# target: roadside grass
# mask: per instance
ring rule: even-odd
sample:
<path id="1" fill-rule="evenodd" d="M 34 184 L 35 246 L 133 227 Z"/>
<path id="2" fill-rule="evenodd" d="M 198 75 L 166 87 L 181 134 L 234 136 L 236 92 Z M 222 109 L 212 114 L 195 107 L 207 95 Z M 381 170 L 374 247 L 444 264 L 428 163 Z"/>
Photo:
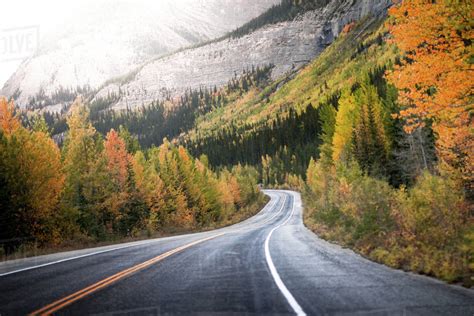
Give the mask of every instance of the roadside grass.
<path id="1" fill-rule="evenodd" d="M 304 224 L 321 238 L 351 249 L 371 260 L 394 268 L 434 277 L 448 282 L 462 285 L 471 288 L 474 284 L 474 280 L 472 219 L 468 215 L 469 204 L 464 198 L 462 193 L 450 179 L 425 173 L 412 188 L 392 188 L 382 181 L 362 175 L 350 179 L 342 177 L 329 176 L 328 186 L 306 187 L 303 191 L 302 198 L 304 206 Z"/>

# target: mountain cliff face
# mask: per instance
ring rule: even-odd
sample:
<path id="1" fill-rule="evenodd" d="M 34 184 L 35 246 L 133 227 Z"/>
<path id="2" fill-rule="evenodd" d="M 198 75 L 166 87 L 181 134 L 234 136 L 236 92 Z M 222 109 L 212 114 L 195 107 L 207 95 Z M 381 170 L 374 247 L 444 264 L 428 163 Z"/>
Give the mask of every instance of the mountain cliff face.
<path id="1" fill-rule="evenodd" d="M 42 45 L 36 55 L 22 63 L 20 67 L 4 86 L 0 94 L 15 97 L 17 105 L 24 107 L 29 103 L 29 99 L 41 92 L 45 96 L 52 96 L 59 88 L 72 89 L 87 86 L 94 90 L 110 78 L 123 75 L 140 66 L 145 62 L 176 50 L 221 36 L 254 18 L 276 3 L 280 0 L 162 0 L 158 1 L 104 0 L 86 8 L 81 12 L 77 12 L 77 20 L 70 21 L 54 34 L 46 34 L 42 39 Z"/>
<path id="2" fill-rule="evenodd" d="M 253 67 L 273 65 L 272 77 L 276 78 L 289 71 L 300 67 L 314 58 L 326 47 L 331 43 L 347 23 L 359 20 L 368 15 L 381 15 L 390 5 L 392 0 L 334 0 L 323 8 L 307 12 L 292 21 L 284 22 L 267 26 L 240 38 L 228 38 L 193 49 L 189 49 L 149 62 L 126 80 L 117 80 L 105 86 L 98 92 L 97 97 L 106 97 L 111 94 L 121 96 L 112 108 L 119 109 L 131 108 L 148 104 L 154 100 L 181 95 L 187 88 L 212 87 L 225 85 L 233 76 Z"/>

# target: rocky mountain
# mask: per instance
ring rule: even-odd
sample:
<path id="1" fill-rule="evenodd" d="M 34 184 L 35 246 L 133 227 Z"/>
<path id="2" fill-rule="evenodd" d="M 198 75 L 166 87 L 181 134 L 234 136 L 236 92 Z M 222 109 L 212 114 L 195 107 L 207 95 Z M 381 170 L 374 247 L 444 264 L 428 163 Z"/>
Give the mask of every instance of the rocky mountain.
<path id="1" fill-rule="evenodd" d="M 19 68 L 4 86 L 0 94 L 9 97 L 14 96 L 18 105 L 22 107 L 26 106 L 32 97 L 39 95 L 44 99 L 51 98 L 42 105 L 52 105 L 51 97 L 60 89 L 76 89 L 77 87 L 95 89 L 111 78 L 123 75 L 151 60 L 182 48 L 218 37 L 236 28 L 262 13 L 273 5 L 279 3 L 279 0 L 161 0 L 157 1 L 141 0 L 102 0 L 86 7 L 82 11 L 77 13 L 77 18 L 69 21 L 51 34 L 43 34 L 41 46 L 35 56 L 23 62 Z"/>
<path id="2" fill-rule="evenodd" d="M 391 4 L 392 0 L 332 0 L 324 7 L 304 13 L 293 20 L 265 26 L 242 37 L 234 38 L 230 37 L 200 47 L 189 49 L 149 62 L 125 79 L 121 78 L 111 81 L 100 90 L 96 96 L 104 98 L 112 94 L 120 96 L 113 106 L 114 109 L 132 108 L 148 104 L 154 100 L 181 95 L 187 88 L 212 87 L 225 85 L 233 76 L 253 67 L 273 65 L 272 75 L 274 79 L 289 71 L 295 70 L 313 59 L 326 47 L 331 44 L 345 25 L 353 21 L 357 21 L 369 15 L 377 15 L 384 14 L 386 10 Z"/>

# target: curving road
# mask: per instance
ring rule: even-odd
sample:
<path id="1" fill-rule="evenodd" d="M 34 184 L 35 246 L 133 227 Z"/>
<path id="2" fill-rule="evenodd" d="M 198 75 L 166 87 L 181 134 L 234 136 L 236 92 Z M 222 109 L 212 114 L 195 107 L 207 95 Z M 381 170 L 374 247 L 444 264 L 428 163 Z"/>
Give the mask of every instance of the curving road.
<path id="1" fill-rule="evenodd" d="M 259 214 L 241 223 L 214 231 L 163 238 L 5 262 L 0 264 L 0 315 L 35 314 L 64 314 L 69 315 L 104 314 L 109 315 L 208 314 L 248 314 L 369 315 L 474 315 L 474 291 L 451 285 L 429 278 L 399 271 L 369 261 L 348 250 L 321 240 L 303 226 L 300 194 L 289 191 L 267 190 L 271 200 Z"/>

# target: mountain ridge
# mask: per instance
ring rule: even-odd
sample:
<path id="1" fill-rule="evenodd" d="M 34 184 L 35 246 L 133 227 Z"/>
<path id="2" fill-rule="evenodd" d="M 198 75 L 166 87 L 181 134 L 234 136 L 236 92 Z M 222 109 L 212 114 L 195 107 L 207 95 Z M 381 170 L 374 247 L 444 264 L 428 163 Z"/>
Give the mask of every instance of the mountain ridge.
<path id="1" fill-rule="evenodd" d="M 8 97 L 14 97 L 18 105 L 23 108 L 27 106 L 31 98 L 44 92 L 45 96 L 51 96 L 59 89 L 74 89 L 88 86 L 94 89 L 111 78 L 123 75 L 136 68 L 148 60 L 175 50 L 223 35 L 250 20 L 278 2 L 278 0 L 265 0 L 257 2 L 246 0 L 233 1 L 227 0 L 228 4 L 215 0 L 205 2 L 190 0 L 173 1 L 169 0 L 161 1 L 159 5 L 144 1 L 139 5 L 131 1 L 103 1 L 77 13 L 79 19 L 71 21 L 54 33 L 45 35 L 37 54 L 22 63 L 18 69 L 3 86 L 2 93 Z"/>
<path id="2" fill-rule="evenodd" d="M 273 65 L 272 79 L 276 79 L 288 72 L 299 68 L 313 59 L 327 46 L 334 40 L 345 25 L 371 14 L 376 15 L 383 14 L 392 2 L 388 0 L 379 1 L 373 0 L 354 1 L 350 0 L 336 0 L 322 8 L 310 11 L 298 16 L 294 20 L 282 22 L 265 26 L 241 37 L 235 38 L 226 38 L 218 42 L 213 41 L 207 45 L 181 51 L 158 59 L 144 65 L 139 71 L 135 73 L 131 81 L 119 83 L 114 83 L 104 87 L 97 93 L 97 97 L 105 97 L 111 94 L 122 94 L 113 108 L 118 109 L 134 108 L 148 104 L 155 100 L 161 100 L 168 97 L 181 95 L 187 89 L 209 88 L 215 86 L 219 87 L 225 85 L 235 74 L 253 67 L 262 67 Z"/>

